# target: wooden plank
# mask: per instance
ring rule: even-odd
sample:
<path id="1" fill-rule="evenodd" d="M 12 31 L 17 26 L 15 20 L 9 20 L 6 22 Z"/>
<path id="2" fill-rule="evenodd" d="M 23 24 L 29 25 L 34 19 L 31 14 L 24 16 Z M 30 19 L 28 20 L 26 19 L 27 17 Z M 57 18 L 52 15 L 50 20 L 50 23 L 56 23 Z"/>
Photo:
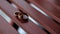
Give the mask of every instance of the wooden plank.
<path id="1" fill-rule="evenodd" d="M 7 1 L 3 0 L 0 0 L 0 6 L 3 11 L 10 17 L 11 17 L 11 18 L 14 22 L 20 26 L 29 34 L 47 34 L 47 33 L 36 25 L 31 21 L 30 20 L 26 23 L 20 23 L 22 22 L 18 20 L 15 16 L 15 12 L 18 12 L 19 10 L 14 8 L 14 7 L 10 5 Z"/>
<path id="2" fill-rule="evenodd" d="M 59 16 L 60 12 L 60 8 L 55 5 L 51 3 L 46 0 L 37 0 L 39 1 L 35 0 L 29 0 L 29 1 L 37 6 L 50 16 L 54 19 L 59 22 L 60 25 L 60 14 Z"/>
<path id="3" fill-rule="evenodd" d="M 50 32 L 56 34 L 56 33 L 60 34 L 60 26 L 50 19 L 49 19 L 45 16 L 36 10 L 34 9 L 30 6 L 29 6 L 28 2 L 27 4 L 24 0 L 11 0 L 12 2 L 16 4 L 19 9 L 23 10 L 23 12 L 25 12 L 35 19 L 36 20 L 41 24 L 42 24 L 42 26 Z M 54 25 L 53 26 L 53 24 L 54 24 Z"/>
<path id="4" fill-rule="evenodd" d="M 56 6 L 54 7 L 60 10 L 60 2 L 59 4 L 60 0 L 45 0 L 47 1 L 54 6 Z"/>
<path id="5" fill-rule="evenodd" d="M 1 33 L 6 34 L 19 34 L 12 26 L 7 23 L 7 21 L 5 21 L 0 15 L 0 29 Z"/>
<path id="6" fill-rule="evenodd" d="M 59 8 L 60 6 L 60 0 L 46 0 L 58 6 Z"/>

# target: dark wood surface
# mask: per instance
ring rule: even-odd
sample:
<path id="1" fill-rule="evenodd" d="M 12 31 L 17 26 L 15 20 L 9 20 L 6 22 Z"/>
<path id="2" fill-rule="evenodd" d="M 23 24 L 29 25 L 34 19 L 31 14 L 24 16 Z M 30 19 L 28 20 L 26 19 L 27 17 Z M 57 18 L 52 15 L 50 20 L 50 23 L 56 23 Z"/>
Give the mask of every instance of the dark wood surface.
<path id="1" fill-rule="evenodd" d="M 21 10 L 25 13 L 32 17 L 34 19 L 40 24 L 42 25 L 43 28 L 45 28 L 46 30 L 49 31 L 51 34 L 60 34 L 60 15 L 59 14 L 60 14 L 60 3 L 59 2 L 60 2 L 60 0 L 54 0 L 54 1 L 53 0 L 39 0 L 37 1 L 37 0 L 27 0 L 34 4 L 38 7 L 43 10 L 44 12 L 47 13 L 48 15 L 54 19 L 58 22 L 56 22 L 36 10 L 37 10 L 30 6 L 30 4 L 26 2 L 25 0 L 10 0 L 11 2 L 14 3 L 18 8 L 15 8 L 9 3 L 6 0 L 0 0 L 0 9 L 3 10 L 3 12 L 5 12 L 12 19 L 13 22 L 15 22 L 18 26 L 22 27 L 28 34 L 47 34 L 47 32 L 40 28 L 40 27 L 37 26 L 36 24 L 35 24 L 33 22 L 29 20 L 26 23 L 25 21 L 21 22 L 22 21 L 16 18 L 15 12 L 22 12 L 17 9 L 20 9 Z M 14 32 L 15 32 L 15 34 L 20 34 L 17 31 L 15 31 L 15 29 L 9 25 L 8 23 L 6 23 L 6 21 L 0 16 L 1 19 L 0 19 L 1 25 L 5 25 L 5 26 L 3 26 L 0 28 L 0 32 L 1 34 L 7 34 L 10 33 L 10 34 L 14 34 Z M 7 29 L 9 29 L 9 32 L 7 32 L 8 30 Z M 3 24 L 4 21 L 5 23 Z M 8 26 L 6 24 L 8 24 Z M 4 29 L 6 27 L 6 29 Z M 4 31 L 3 33 L 2 31 Z M 56 24 L 59 23 L 59 24 Z M 3 20 L 1 21 L 1 20 Z M 24 23 L 23 22 L 24 22 Z M 7 26 L 7 27 L 6 26 Z M 9 26 L 9 27 L 8 27 Z M 8 27 L 8 28 L 7 28 Z M 11 28 L 10 27 L 11 27 Z M 11 32 L 10 31 L 11 31 Z M 13 32 L 12 31 L 13 31 Z M 7 33 L 6 33 L 7 32 Z M 11 32 L 12 32 L 12 33 Z"/>
<path id="2" fill-rule="evenodd" d="M 20 23 L 22 22 L 15 17 L 15 12 L 19 12 L 20 11 L 12 6 L 11 7 L 11 3 L 10 5 L 7 1 L 3 0 L 0 0 L 0 8 L 11 18 L 13 22 L 14 22 L 20 26 L 29 34 L 47 34 L 47 33 L 36 25 L 31 21 L 30 20 L 26 23 Z"/>
<path id="3" fill-rule="evenodd" d="M 49 1 L 45 0 L 37 0 L 39 1 L 35 0 L 29 0 L 29 1 L 37 6 L 41 9 L 51 17 L 60 23 L 60 8 L 56 6 L 56 5 Z M 59 0 L 57 0 L 57 1 L 58 1 Z"/>
<path id="4" fill-rule="evenodd" d="M 41 24 L 42 24 L 43 27 L 53 34 L 53 33 L 56 34 L 56 33 L 60 34 L 59 30 L 60 32 L 60 26 L 53 21 L 42 14 L 36 10 L 31 7 L 28 3 L 23 0 L 12 0 L 13 3 L 16 4 L 19 9 L 21 9 L 21 10 L 29 15 Z M 40 5 L 37 0 L 35 1 L 37 2 L 36 5 L 38 3 Z M 43 6 L 45 5 L 40 4 Z M 45 8 L 48 7 L 47 5 Z M 55 8 L 54 6 L 52 9 Z M 42 1 L 44 0 L 40 0 Z M 57 8 L 56 10 L 58 10 Z M 31 1 L 32 1 L 33 0 L 31 0 Z M 49 8 L 49 10 L 50 10 L 50 9 Z M 50 13 L 49 12 L 49 14 L 50 14 Z"/>
<path id="5" fill-rule="evenodd" d="M 60 8 L 60 0 L 46 0 L 56 5 Z"/>
<path id="6" fill-rule="evenodd" d="M 20 34 L 9 24 L 8 23 L 4 18 L 0 16 L 0 29 L 1 33 L 0 34 Z"/>

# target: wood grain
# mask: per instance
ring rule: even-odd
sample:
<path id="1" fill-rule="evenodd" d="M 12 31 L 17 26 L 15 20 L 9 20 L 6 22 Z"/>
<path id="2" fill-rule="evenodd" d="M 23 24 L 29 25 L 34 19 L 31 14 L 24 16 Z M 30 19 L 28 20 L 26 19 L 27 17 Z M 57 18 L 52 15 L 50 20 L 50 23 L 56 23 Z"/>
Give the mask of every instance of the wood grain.
<path id="1" fill-rule="evenodd" d="M 42 14 L 36 10 L 31 7 L 28 3 L 23 0 L 10 0 L 15 4 L 16 4 L 19 9 L 21 9 L 21 10 L 29 15 L 41 24 L 42 24 L 43 27 L 53 34 L 54 32 L 54 34 L 58 33 L 59 34 L 60 32 L 59 33 L 60 29 L 60 26 L 53 21 Z M 38 0 L 36 0 L 36 1 L 37 1 Z"/>
<path id="2" fill-rule="evenodd" d="M 12 26 L 7 23 L 8 22 L 4 20 L 6 19 L 3 19 L 0 15 L 0 28 L 1 34 L 19 34 Z"/>
<path id="3" fill-rule="evenodd" d="M 1 8 L 12 20 L 13 21 L 20 26 L 29 34 L 46 34 L 46 32 L 40 28 L 38 27 L 36 26 L 38 25 L 36 25 L 31 21 L 30 20 L 26 23 L 20 23 L 22 22 L 15 17 L 15 12 L 19 12 L 19 10 L 10 5 L 7 1 L 3 0 L 0 0 L 0 6 Z"/>

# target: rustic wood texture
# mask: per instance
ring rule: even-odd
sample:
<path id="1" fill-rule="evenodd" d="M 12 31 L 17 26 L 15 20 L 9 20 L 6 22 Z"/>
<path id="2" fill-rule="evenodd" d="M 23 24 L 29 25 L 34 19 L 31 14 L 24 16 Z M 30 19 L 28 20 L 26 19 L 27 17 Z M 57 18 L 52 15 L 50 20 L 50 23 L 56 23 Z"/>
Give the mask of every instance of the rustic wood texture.
<path id="1" fill-rule="evenodd" d="M 49 19 L 45 16 L 36 10 L 31 7 L 28 3 L 23 0 L 10 0 L 15 4 L 16 4 L 19 9 L 21 9 L 21 10 L 29 15 L 39 22 L 41 24 L 42 24 L 43 27 L 53 34 L 57 34 L 55 33 L 60 34 L 60 26 L 50 19 Z M 38 0 L 36 0 L 36 1 L 37 1 Z"/>
<path id="2" fill-rule="evenodd" d="M 46 0 L 54 4 L 58 7 L 60 8 L 60 0 Z"/>
<path id="3" fill-rule="evenodd" d="M 6 19 L 2 19 L 4 18 L 0 16 L 0 29 L 1 33 L 0 34 L 19 34 L 12 26 L 7 23 L 8 22 L 4 20 Z"/>
<path id="4" fill-rule="evenodd" d="M 23 12 L 27 14 L 37 21 L 38 23 L 42 25 L 42 27 L 46 29 L 46 30 L 52 34 L 60 34 L 60 16 L 59 13 L 60 15 L 60 2 L 59 4 L 60 0 L 37 0 L 39 1 L 35 0 L 26 0 L 28 1 L 24 0 L 10 0 L 11 2 L 15 4 L 18 8 L 14 8 L 8 1 L 4 0 L 0 0 L 0 9 L 4 11 L 2 12 L 4 12 L 11 18 L 13 22 L 17 24 L 19 26 L 23 28 L 27 33 L 28 34 L 47 34 L 47 32 L 42 29 L 35 24 L 31 21 L 29 19 L 26 23 L 25 21 L 21 22 L 22 21 L 17 18 L 16 17 L 15 12 L 22 12 L 20 11 L 19 10 L 19 9 L 23 11 Z M 5 19 L 3 19 L 0 15 L 0 34 L 19 34 L 16 30 L 5 21 Z M 41 13 L 37 11 L 37 10 L 30 6 L 30 4 L 31 3 L 33 3 L 34 4 L 42 10 L 51 17 L 55 20 L 58 21 L 56 22 L 54 21 Z M 28 3 L 26 2 L 29 1 Z M 57 23 L 58 23 L 59 23 L 58 25 Z M 24 22 L 24 23 L 23 24 L 23 22 Z M 11 24 L 12 24 L 12 23 L 11 22 Z M 2 26 L 2 27 L 1 28 L 1 26 Z M 30 2 L 30 3 L 29 3 L 29 2 Z"/>
<path id="5" fill-rule="evenodd" d="M 60 14 L 59 16 L 60 12 L 60 8 L 50 2 L 46 0 L 37 0 L 39 1 L 35 0 L 27 0 L 29 1 L 37 6 L 50 16 L 54 19 L 59 22 L 60 25 Z M 57 1 L 58 1 L 59 0 L 57 0 Z"/>
<path id="6" fill-rule="evenodd" d="M 15 16 L 15 12 L 19 12 L 19 10 L 10 5 L 7 1 L 3 0 L 0 0 L 0 7 L 10 18 L 11 16 L 12 21 L 13 21 L 20 26 L 29 34 L 47 34 L 45 31 L 38 27 L 36 26 L 38 25 L 36 25 L 31 21 L 30 20 L 26 23 L 20 23 L 22 22 L 18 20 Z"/>

